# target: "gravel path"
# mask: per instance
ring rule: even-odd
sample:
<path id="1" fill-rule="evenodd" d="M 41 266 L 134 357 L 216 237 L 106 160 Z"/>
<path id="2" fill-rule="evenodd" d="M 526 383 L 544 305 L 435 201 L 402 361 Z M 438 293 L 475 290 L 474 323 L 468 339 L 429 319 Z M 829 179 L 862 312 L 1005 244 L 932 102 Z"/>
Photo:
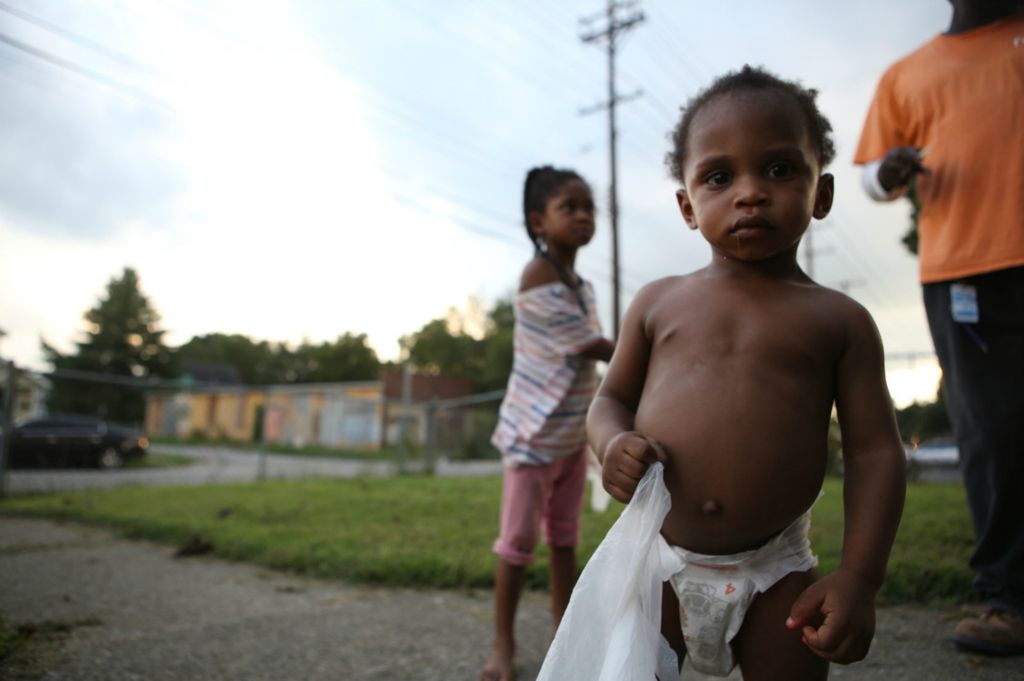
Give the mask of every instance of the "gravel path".
<path id="1" fill-rule="evenodd" d="M 121 540 L 104 530 L 80 525 L 0 517 L 0 615 L 11 625 L 33 624 L 37 632 L 26 654 L 0 662 L 1 679 L 203 681 L 208 680 L 369 680 L 473 681 L 484 658 L 490 638 L 491 604 L 489 592 L 378 589 L 299 577 L 205 557 L 176 559 L 171 548 Z M 832 679 L 963 681 L 1024 681 L 1024 658 L 989 659 L 957 653 L 948 639 L 958 609 L 890 608 L 880 612 L 876 643 L 867 661 L 851 667 L 833 667 Z M 520 680 L 533 679 L 542 660 L 548 627 L 545 594 L 526 593 L 520 614 Z M 685 679 L 703 678 L 688 672 Z"/>

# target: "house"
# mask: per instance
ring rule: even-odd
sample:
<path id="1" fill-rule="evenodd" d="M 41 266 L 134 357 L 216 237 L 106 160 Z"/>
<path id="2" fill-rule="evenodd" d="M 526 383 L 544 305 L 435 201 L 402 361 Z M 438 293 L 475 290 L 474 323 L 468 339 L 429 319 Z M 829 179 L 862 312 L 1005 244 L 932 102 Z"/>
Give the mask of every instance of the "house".
<path id="1" fill-rule="evenodd" d="M 399 369 L 384 369 L 378 381 L 268 385 L 258 386 L 196 384 L 177 391 L 154 391 L 147 395 L 146 430 L 151 437 L 162 436 L 183 439 L 192 437 L 229 442 L 264 442 L 299 447 L 312 445 L 333 448 L 375 451 L 400 442 L 404 432 L 410 444 L 424 446 L 429 436 L 428 413 L 433 401 L 468 395 L 476 389 L 473 381 L 443 376 L 410 375 L 407 381 Z"/>
<path id="2" fill-rule="evenodd" d="M 15 424 L 27 419 L 44 415 L 47 411 L 46 404 L 51 388 L 50 380 L 43 375 L 34 371 L 19 369 L 16 373 L 15 384 L 16 388 L 13 394 L 12 419 Z M 3 363 L 0 363 L 0 405 L 4 404 L 4 398 L 6 389 L 7 373 L 3 367 Z"/>

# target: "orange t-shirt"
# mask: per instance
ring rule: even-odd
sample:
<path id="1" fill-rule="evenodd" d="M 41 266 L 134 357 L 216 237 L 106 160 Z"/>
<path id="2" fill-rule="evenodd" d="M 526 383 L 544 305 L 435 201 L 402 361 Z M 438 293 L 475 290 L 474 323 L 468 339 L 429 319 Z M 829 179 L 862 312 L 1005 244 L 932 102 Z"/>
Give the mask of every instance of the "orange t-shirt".
<path id="1" fill-rule="evenodd" d="M 939 35 L 890 67 L 882 77 L 868 113 L 853 163 L 863 164 L 882 158 L 892 146 L 913 146 L 927 150 L 922 163 L 931 171 L 917 176 L 920 202 L 920 276 L 923 283 L 945 281 L 1024 264 L 1024 17 L 1012 17 L 959 35 Z"/>

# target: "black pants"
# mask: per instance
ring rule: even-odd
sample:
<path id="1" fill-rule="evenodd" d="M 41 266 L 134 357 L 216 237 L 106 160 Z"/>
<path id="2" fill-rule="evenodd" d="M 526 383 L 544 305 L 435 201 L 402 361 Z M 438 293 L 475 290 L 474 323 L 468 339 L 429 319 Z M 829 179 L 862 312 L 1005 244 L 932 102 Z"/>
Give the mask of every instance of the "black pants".
<path id="1" fill-rule="evenodd" d="M 990 606 L 1024 614 L 1024 266 L 953 281 L 924 285 L 924 300 L 933 341 L 943 373 L 944 395 L 960 454 L 962 474 L 977 542 L 969 564 L 976 576 L 972 587 L 978 595 L 989 600 Z M 961 282 L 976 287 L 979 307 L 979 322 L 968 329 L 951 318 L 950 285 Z"/>

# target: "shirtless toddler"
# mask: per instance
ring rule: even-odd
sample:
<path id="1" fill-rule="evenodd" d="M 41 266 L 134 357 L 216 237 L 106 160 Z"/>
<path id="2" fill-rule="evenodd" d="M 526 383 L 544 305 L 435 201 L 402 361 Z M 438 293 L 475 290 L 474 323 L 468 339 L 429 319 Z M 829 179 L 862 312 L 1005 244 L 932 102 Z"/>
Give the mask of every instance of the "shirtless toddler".
<path id="1" fill-rule="evenodd" d="M 723 676 L 738 662 L 746 679 L 826 679 L 829 661 L 850 663 L 866 656 L 874 631 L 874 606 L 902 509 L 905 489 L 905 461 L 884 376 L 883 352 L 877 329 L 866 310 L 847 296 L 814 283 L 797 264 L 797 247 L 812 218 L 824 219 L 833 204 L 833 176 L 821 172 L 834 155 L 830 124 L 817 109 L 814 92 L 754 68 L 723 76 L 688 104 L 675 131 L 667 165 L 683 187 L 676 193 L 682 216 L 711 246 L 711 264 L 691 274 L 661 279 L 639 291 L 625 316 L 617 348 L 588 416 L 588 437 L 603 464 L 604 487 L 617 499 L 627 503 L 652 461 L 662 461 L 671 504 L 660 535 L 689 567 L 665 585 L 662 633 L 681 659 L 688 651 L 696 668 Z M 819 579 L 807 540 L 808 512 L 821 490 L 827 459 L 826 435 L 834 405 L 842 429 L 845 523 L 841 563 L 836 571 Z M 726 596 L 739 589 L 740 602 L 725 611 Z"/>

